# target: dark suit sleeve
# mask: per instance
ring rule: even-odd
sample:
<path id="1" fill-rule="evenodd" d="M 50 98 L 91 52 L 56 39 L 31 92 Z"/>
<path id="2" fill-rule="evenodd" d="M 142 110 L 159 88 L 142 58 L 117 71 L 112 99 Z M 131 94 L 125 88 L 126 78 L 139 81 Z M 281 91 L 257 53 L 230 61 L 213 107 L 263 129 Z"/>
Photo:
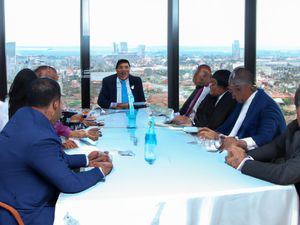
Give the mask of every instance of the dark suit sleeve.
<path id="1" fill-rule="evenodd" d="M 286 185 L 293 184 L 300 182 L 300 156 L 299 152 L 300 150 L 298 148 L 298 154 L 294 157 L 290 159 L 283 163 L 279 164 L 269 163 L 256 161 L 256 160 L 247 160 L 242 168 L 242 173 L 248 175 L 267 181 L 278 184 L 282 185 Z"/>
<path id="2" fill-rule="evenodd" d="M 197 89 L 194 89 L 194 90 L 184 103 L 182 107 L 181 107 L 179 111 L 180 115 L 184 115 L 188 109 L 191 102 L 195 95 L 197 91 Z"/>
<path id="3" fill-rule="evenodd" d="M 77 173 L 73 172 L 69 167 L 64 157 L 64 153 L 62 152 L 60 144 L 54 139 L 42 139 L 30 147 L 26 155 L 27 159 L 26 160 L 28 164 L 34 171 L 42 176 L 46 180 L 50 183 L 58 188 L 61 192 L 70 193 L 74 193 L 82 191 L 94 185 L 101 180 L 102 180 L 103 176 L 99 169 L 95 168 L 89 171 Z M 82 155 L 79 160 L 74 156 L 67 159 L 72 166 L 82 164 Z"/>
<path id="4" fill-rule="evenodd" d="M 223 124 L 225 120 L 229 117 L 230 114 L 233 110 L 236 104 L 236 101 L 232 98 L 231 94 L 223 97 L 217 105 L 209 116 L 209 121 L 207 125 L 207 127 L 214 130 Z"/>
<path id="5" fill-rule="evenodd" d="M 109 86 L 108 81 L 106 78 L 104 78 L 102 83 L 102 87 L 100 92 L 98 98 L 97 102 L 99 106 L 101 106 L 103 108 L 109 108 L 111 103 L 110 98 L 110 94 L 108 86 Z"/>
<path id="6" fill-rule="evenodd" d="M 67 154 L 63 152 L 63 157 L 66 163 L 68 164 L 69 168 L 73 169 L 82 167 L 86 167 L 87 162 L 86 161 L 86 156 L 84 154 L 68 155 Z"/>
<path id="7" fill-rule="evenodd" d="M 277 158 L 283 157 L 285 153 L 285 147 L 286 131 L 285 133 L 277 137 L 271 142 L 263 146 L 253 150 L 249 151 L 248 150 L 248 155 L 249 155 L 253 158 L 258 161 L 265 162 L 269 162 Z"/>
<path id="8" fill-rule="evenodd" d="M 137 78 L 136 82 L 137 80 L 138 91 L 138 95 L 136 100 L 134 101 L 139 102 L 144 102 L 146 101 L 145 98 L 143 87 L 142 81 L 140 77 L 137 77 Z"/>
<path id="9" fill-rule="evenodd" d="M 285 123 L 280 117 L 280 115 L 278 115 L 278 111 L 271 106 L 265 108 L 261 114 L 261 115 L 258 128 L 256 133 L 252 138 L 258 146 L 262 146 L 265 143 L 267 143 L 271 141 L 278 132 L 279 123 Z"/>
<path id="10" fill-rule="evenodd" d="M 215 108 L 215 103 L 217 99 L 209 94 L 208 94 L 201 103 L 197 109 L 196 116 L 195 114 L 194 120 L 195 126 L 200 127 L 207 127 L 211 117 L 211 115 Z"/>
<path id="11" fill-rule="evenodd" d="M 239 115 L 242 108 L 242 104 L 241 103 L 237 103 L 234 108 L 230 114 L 227 118 L 222 125 L 217 128 L 216 131 L 226 135 L 229 135 Z"/>

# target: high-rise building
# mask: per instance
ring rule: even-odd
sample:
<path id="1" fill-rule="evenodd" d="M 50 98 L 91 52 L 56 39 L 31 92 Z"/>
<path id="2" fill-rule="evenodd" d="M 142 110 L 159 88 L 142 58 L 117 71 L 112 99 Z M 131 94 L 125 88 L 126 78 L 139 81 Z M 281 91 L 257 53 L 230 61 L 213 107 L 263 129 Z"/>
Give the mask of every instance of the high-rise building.
<path id="1" fill-rule="evenodd" d="M 234 40 L 233 44 L 232 45 L 232 58 L 235 59 L 240 59 L 240 47 L 239 40 Z"/>
<path id="2" fill-rule="evenodd" d="M 138 48 L 138 55 L 142 57 L 146 56 L 145 55 L 145 52 L 146 46 L 144 45 L 139 45 Z"/>
<path id="3" fill-rule="evenodd" d="M 117 54 L 119 53 L 119 48 L 117 43 L 115 42 L 113 42 L 113 45 L 114 53 Z"/>
<path id="4" fill-rule="evenodd" d="M 16 42 L 7 42 L 6 45 L 6 55 L 7 71 L 7 75 L 8 81 L 10 81 L 12 82 L 16 74 Z"/>
<path id="5" fill-rule="evenodd" d="M 15 58 L 16 54 L 16 42 L 7 42 L 6 45 L 6 56 L 9 58 Z"/>
<path id="6" fill-rule="evenodd" d="M 127 42 L 120 42 L 120 47 L 121 53 L 128 53 L 128 47 Z"/>

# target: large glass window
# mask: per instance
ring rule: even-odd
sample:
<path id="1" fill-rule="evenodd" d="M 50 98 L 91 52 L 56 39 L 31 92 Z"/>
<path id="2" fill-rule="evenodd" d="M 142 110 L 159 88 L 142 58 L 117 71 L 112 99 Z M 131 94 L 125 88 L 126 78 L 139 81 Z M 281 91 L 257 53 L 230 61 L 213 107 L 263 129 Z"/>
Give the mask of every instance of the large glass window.
<path id="1" fill-rule="evenodd" d="M 59 80 L 65 100 L 65 108 L 72 108 L 76 109 L 81 107 L 80 62 L 79 52 L 80 40 L 80 0 L 47 0 L 42 1 L 32 0 L 5 0 L 6 30 L 6 52 L 8 79 L 8 88 L 9 88 L 16 74 L 23 68 L 27 68 L 34 69 L 41 65 L 50 65 L 58 70 Z"/>
<path id="2" fill-rule="evenodd" d="M 193 73 L 197 65 L 205 63 L 211 66 L 213 72 L 219 69 L 226 69 L 231 70 L 237 66 L 244 65 L 244 54 L 243 50 L 244 42 L 244 15 L 245 10 L 244 1 L 238 0 L 185 0 L 180 2 L 180 49 L 180 69 L 179 73 L 180 89 L 180 105 L 184 102 L 194 88 L 192 80 Z"/>
<path id="3" fill-rule="evenodd" d="M 287 122 L 288 122 L 295 118 L 295 108 L 293 102 L 294 93 L 300 82 L 300 31 L 298 28 L 298 24 L 300 20 L 300 16 L 299 12 L 300 4 L 299 0 L 289 0 L 283 1 L 275 0 L 265 0 L 263 1 L 258 1 L 257 12 L 257 66 L 256 70 L 257 76 L 257 84 L 265 89 L 280 105 Z"/>
<path id="4" fill-rule="evenodd" d="M 120 0 L 101 1 L 97 0 L 90 0 L 90 25 L 91 30 L 90 34 L 91 46 L 91 104 L 96 105 L 99 92 L 101 88 L 102 79 L 107 76 L 115 73 L 115 66 L 118 59 L 123 58 L 128 59 L 131 64 L 131 74 L 142 78 L 146 98 L 149 103 L 163 106 L 167 106 L 167 0 L 153 0 L 149 1 L 131 0 L 126 1 Z"/>

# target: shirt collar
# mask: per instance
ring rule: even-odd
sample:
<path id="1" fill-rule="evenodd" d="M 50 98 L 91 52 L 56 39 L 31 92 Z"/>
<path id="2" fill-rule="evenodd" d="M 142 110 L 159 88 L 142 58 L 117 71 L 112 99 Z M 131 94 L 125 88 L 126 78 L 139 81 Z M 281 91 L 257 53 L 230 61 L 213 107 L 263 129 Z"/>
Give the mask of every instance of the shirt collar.
<path id="1" fill-rule="evenodd" d="M 251 104 L 251 103 L 257 92 L 257 90 L 251 94 L 249 98 L 245 101 L 244 105 L 248 105 Z"/>

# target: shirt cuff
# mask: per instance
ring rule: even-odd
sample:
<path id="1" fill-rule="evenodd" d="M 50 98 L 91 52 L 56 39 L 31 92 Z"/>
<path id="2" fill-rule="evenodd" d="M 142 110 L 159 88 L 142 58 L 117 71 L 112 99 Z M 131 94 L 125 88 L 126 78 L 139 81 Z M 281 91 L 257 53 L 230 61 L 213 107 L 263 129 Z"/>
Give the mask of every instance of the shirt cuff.
<path id="1" fill-rule="evenodd" d="M 103 180 L 105 177 L 105 175 L 101 167 L 98 167 L 98 168 L 102 174 L 103 176 Z M 86 167 L 88 167 L 89 161 L 87 154 L 86 156 L 85 154 L 86 158 Z"/>
<path id="2" fill-rule="evenodd" d="M 255 160 L 250 156 L 246 156 L 242 161 L 237 168 L 237 170 L 241 171 L 242 167 L 243 167 L 245 162 L 249 160 Z"/>
<path id="3" fill-rule="evenodd" d="M 241 139 L 239 139 L 245 141 L 247 146 L 247 150 L 252 150 L 258 147 L 254 140 L 250 137 Z"/>
<path id="4" fill-rule="evenodd" d="M 89 161 L 87 154 L 86 156 L 85 154 L 86 158 L 86 167 L 88 167 Z"/>
<path id="5" fill-rule="evenodd" d="M 98 168 L 102 174 L 103 175 L 103 179 L 105 179 L 105 175 L 101 167 L 98 167 Z"/>
<path id="6" fill-rule="evenodd" d="M 114 102 L 111 102 L 110 105 L 109 109 L 110 108 L 116 108 L 118 103 Z"/>

